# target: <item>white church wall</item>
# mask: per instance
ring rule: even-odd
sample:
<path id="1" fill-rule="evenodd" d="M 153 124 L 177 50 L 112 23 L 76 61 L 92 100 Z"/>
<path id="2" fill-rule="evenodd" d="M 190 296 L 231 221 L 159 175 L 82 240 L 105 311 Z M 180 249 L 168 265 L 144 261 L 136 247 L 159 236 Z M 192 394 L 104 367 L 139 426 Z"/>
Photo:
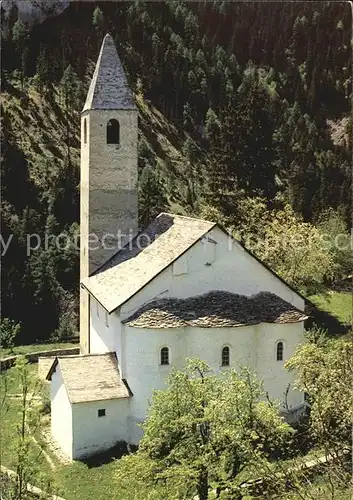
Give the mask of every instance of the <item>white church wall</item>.
<path id="1" fill-rule="evenodd" d="M 229 328 L 203 328 L 191 327 L 187 328 L 185 339 L 186 345 L 187 356 L 200 358 L 211 366 L 213 370 L 217 372 L 222 369 L 221 364 L 222 349 L 227 345 L 230 349 L 230 368 L 238 369 L 242 365 L 251 366 L 255 366 L 256 360 L 256 337 L 254 325 Z"/>
<path id="2" fill-rule="evenodd" d="M 58 443 L 65 454 L 71 459 L 73 454 L 72 441 L 73 437 L 72 420 L 72 409 L 63 380 L 59 365 L 58 364 L 52 375 L 51 382 L 51 430 L 54 440 Z"/>
<path id="3" fill-rule="evenodd" d="M 136 419 L 145 417 L 150 401 L 153 389 L 164 389 L 166 379 L 170 373 L 172 367 L 181 368 L 184 366 L 187 355 L 185 348 L 185 336 L 184 329 L 156 330 L 152 330 L 135 328 L 125 325 L 123 334 L 124 340 L 124 375 L 133 394 L 130 402 L 131 416 Z M 160 350 L 164 345 L 170 348 L 170 365 L 160 365 Z"/>
<path id="4" fill-rule="evenodd" d="M 119 441 L 129 441 L 128 417 L 129 413 L 129 398 L 122 399 L 76 403 L 72 405 L 73 417 L 73 459 L 79 459 L 106 450 L 115 445 Z M 105 410 L 105 416 L 98 417 L 98 410 Z"/>
<path id="5" fill-rule="evenodd" d="M 147 413 L 153 389 L 163 389 L 166 385 L 166 380 L 172 368 L 182 369 L 185 365 L 185 359 L 189 357 L 196 357 L 206 361 L 216 372 L 226 369 L 221 367 L 221 358 L 222 348 L 226 345 L 230 347 L 230 368 L 238 369 L 242 366 L 248 366 L 256 372 L 258 377 L 264 381 L 264 387 L 271 399 L 277 399 L 284 400 L 284 394 L 288 384 L 293 384 L 295 375 L 286 371 L 284 367 L 285 360 L 292 355 L 297 344 L 303 340 L 303 327 L 302 323 L 280 325 L 264 323 L 263 324 L 229 328 L 205 328 L 189 327 L 185 328 L 152 330 L 124 326 L 125 348 L 124 352 L 125 366 L 125 374 L 132 392 L 134 396 L 130 399 L 130 417 L 132 442 L 137 442 L 141 433 L 136 427 L 135 423 L 143 420 Z M 288 403 L 293 407 L 303 402 L 303 395 L 296 391 L 290 390 L 288 397 Z M 165 346 L 169 348 L 170 356 L 170 366 L 160 365 L 160 349 Z M 283 362 L 276 361 L 276 344 L 277 340 L 283 340 L 285 345 L 284 358 Z"/>
<path id="6" fill-rule="evenodd" d="M 117 352 L 118 360 L 121 360 L 121 325 L 119 315 L 117 311 L 109 315 L 103 307 L 91 295 L 90 304 L 90 353 L 96 353 Z"/>
<path id="7" fill-rule="evenodd" d="M 177 265 L 176 263 L 167 268 L 126 303 L 121 308 L 121 315 L 122 321 L 145 303 L 155 298 L 170 297 L 184 298 L 195 295 L 206 293 L 213 290 L 222 290 L 250 296 L 261 291 L 271 291 L 300 309 L 304 310 L 304 300 L 293 291 L 249 254 L 236 242 L 230 238 L 220 229 L 216 227 L 208 233 L 208 237 L 197 243 L 185 254 L 181 258 L 183 262 Z"/>
<path id="8" fill-rule="evenodd" d="M 123 357 L 125 361 L 125 377 L 134 396 L 130 399 L 131 417 L 138 419 L 144 417 L 148 409 L 153 389 L 164 389 L 166 380 L 172 368 L 182 369 L 185 365 L 185 358 L 196 357 L 205 361 L 216 371 L 221 370 L 221 358 L 222 348 L 226 345 L 230 347 L 231 368 L 237 368 L 241 365 L 256 367 L 256 331 L 254 326 L 248 326 L 232 328 L 215 328 L 211 329 L 191 327 L 172 329 L 143 329 L 131 327 L 124 325 L 125 348 Z M 160 351 L 163 346 L 169 347 L 170 365 L 160 365 Z"/>
<path id="9" fill-rule="evenodd" d="M 303 393 L 293 390 L 293 386 L 295 379 L 295 373 L 287 371 L 284 367 L 285 362 L 293 355 L 297 346 L 304 341 L 304 332 L 303 323 L 284 324 L 275 324 L 263 323 L 256 326 L 256 340 L 258 357 L 256 370 L 259 378 L 264 381 L 264 389 L 269 392 L 270 398 L 279 400 L 284 403 L 286 389 L 290 384 L 287 400 L 288 405 L 294 407 L 301 404 L 304 398 Z M 284 345 L 284 350 L 283 361 L 277 361 L 276 356 L 276 347 L 278 341 L 282 341 Z"/>

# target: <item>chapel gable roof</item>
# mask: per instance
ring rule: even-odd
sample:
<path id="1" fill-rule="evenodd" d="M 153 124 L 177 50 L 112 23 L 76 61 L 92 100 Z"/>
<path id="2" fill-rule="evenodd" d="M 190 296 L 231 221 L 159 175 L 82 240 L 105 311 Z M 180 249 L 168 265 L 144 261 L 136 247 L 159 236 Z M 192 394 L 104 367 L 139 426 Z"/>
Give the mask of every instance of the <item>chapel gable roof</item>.
<path id="1" fill-rule="evenodd" d="M 81 281 L 88 290 L 100 303 L 110 313 L 123 304 L 184 253 L 211 230 L 217 223 L 172 214 L 162 213 L 151 222 L 145 230 L 111 258 L 106 264 L 99 269 L 91 276 Z"/>
<path id="2" fill-rule="evenodd" d="M 307 317 L 304 313 L 286 301 L 271 292 L 261 292 L 250 297 L 223 291 L 212 291 L 205 294 L 183 299 L 177 298 L 165 298 L 149 302 L 124 321 L 129 326 L 141 328 L 175 328 L 188 326 L 205 328 L 226 327 L 233 327 L 258 324 L 263 322 L 284 324 L 304 321 Z"/>
<path id="3" fill-rule="evenodd" d="M 70 402 L 75 403 L 126 398 L 131 395 L 125 381 L 121 379 L 118 368 L 118 363 L 115 353 L 107 353 L 105 354 L 97 354 L 57 357 L 54 361 L 47 375 L 47 380 L 51 380 L 52 375 L 57 366 L 59 365 L 65 387 L 67 391 Z"/>

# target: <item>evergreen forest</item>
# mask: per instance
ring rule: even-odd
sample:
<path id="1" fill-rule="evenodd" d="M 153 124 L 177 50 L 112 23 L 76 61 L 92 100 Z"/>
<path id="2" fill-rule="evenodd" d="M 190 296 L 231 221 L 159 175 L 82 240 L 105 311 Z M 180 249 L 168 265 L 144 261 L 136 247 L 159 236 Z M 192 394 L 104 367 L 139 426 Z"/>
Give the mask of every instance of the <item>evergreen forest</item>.
<path id="1" fill-rule="evenodd" d="M 352 86 L 351 5 L 346 2 L 185 2 L 181 0 L 135 2 L 73 2 L 60 14 L 30 25 L 19 19 L 15 6 L 7 16 L 2 15 L 1 177 L 2 241 L 2 317 L 19 330 L 17 343 L 73 337 L 78 329 L 79 252 L 77 246 L 53 245 L 54 237 L 73 238 L 79 230 L 80 136 L 80 115 L 103 37 L 108 31 L 113 37 L 139 110 L 139 212 L 141 228 L 160 212 L 165 211 L 219 221 L 287 281 L 308 296 L 343 285 L 352 274 L 353 262 L 349 239 L 352 216 L 352 122 L 350 112 Z M 281 249 L 267 243 L 277 238 L 286 243 Z"/>

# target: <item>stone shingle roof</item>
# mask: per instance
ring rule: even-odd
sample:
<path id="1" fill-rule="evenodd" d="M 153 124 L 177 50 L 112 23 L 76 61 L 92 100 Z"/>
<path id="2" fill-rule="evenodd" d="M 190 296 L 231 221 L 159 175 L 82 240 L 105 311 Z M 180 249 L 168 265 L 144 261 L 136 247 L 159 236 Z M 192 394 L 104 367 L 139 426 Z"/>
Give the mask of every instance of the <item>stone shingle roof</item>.
<path id="1" fill-rule="evenodd" d="M 256 324 L 264 322 L 269 323 L 292 323 L 304 321 L 307 317 L 304 313 L 273 293 L 267 292 L 261 292 L 250 297 L 223 291 L 213 291 L 206 294 L 183 299 L 173 298 L 166 298 L 152 301 L 144 306 L 123 322 L 129 326 L 143 328 L 175 328 L 189 326 L 206 328 L 219 327 L 231 327 Z"/>
<path id="2" fill-rule="evenodd" d="M 50 380 L 57 365 L 59 365 L 67 392 L 71 403 L 76 403 L 105 400 L 125 398 L 130 396 L 128 388 L 120 377 L 117 360 L 115 353 L 108 353 L 106 354 L 98 354 L 57 357 L 54 361 L 50 369 L 46 378 Z"/>
<path id="3" fill-rule="evenodd" d="M 84 107 L 83 111 L 91 109 L 109 110 L 110 109 L 136 109 L 133 99 L 133 95 L 129 86 L 120 60 L 118 56 L 112 36 L 107 34 L 104 39 L 101 48 Z"/>
<path id="4" fill-rule="evenodd" d="M 137 237 L 128 245 L 116 254 L 101 268 L 91 276 L 81 282 L 109 313 L 113 311 L 129 299 L 162 271 L 172 263 L 216 225 L 214 222 L 169 214 L 162 213 Z"/>

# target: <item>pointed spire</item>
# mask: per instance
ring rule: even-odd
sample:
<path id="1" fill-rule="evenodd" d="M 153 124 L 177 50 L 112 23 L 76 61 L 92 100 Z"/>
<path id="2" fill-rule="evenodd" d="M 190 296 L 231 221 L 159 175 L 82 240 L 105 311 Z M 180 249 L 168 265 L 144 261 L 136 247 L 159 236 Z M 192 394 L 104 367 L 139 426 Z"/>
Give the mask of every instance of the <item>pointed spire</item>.
<path id="1" fill-rule="evenodd" d="M 103 41 L 100 52 L 87 96 L 83 111 L 91 109 L 135 109 L 132 92 L 128 85 L 125 74 L 114 43 L 113 39 L 110 34 L 107 34 Z"/>

